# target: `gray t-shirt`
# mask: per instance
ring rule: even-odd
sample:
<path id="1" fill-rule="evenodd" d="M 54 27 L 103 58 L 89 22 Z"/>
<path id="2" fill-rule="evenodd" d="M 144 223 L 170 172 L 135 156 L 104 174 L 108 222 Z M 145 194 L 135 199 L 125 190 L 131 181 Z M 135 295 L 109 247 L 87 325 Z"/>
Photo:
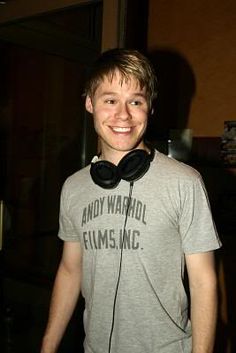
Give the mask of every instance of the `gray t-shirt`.
<path id="1" fill-rule="evenodd" d="M 185 261 L 183 255 L 209 251 L 219 248 L 220 244 L 212 218 L 208 198 L 200 175 L 196 170 L 164 155 L 157 151 L 148 172 L 134 184 L 124 237 L 121 273 L 115 308 L 114 329 L 112 336 L 112 353 L 191 353 L 191 327 L 188 317 L 188 302 L 183 283 Z M 89 174 L 89 166 L 68 178 L 63 187 L 61 197 L 60 222 L 59 237 L 66 241 L 81 241 L 83 252 L 82 294 L 85 299 L 84 326 L 86 336 L 84 345 L 86 353 L 108 353 L 108 345 L 111 329 L 121 253 L 123 234 L 130 184 L 122 180 L 115 189 L 104 189 L 94 184 Z"/>

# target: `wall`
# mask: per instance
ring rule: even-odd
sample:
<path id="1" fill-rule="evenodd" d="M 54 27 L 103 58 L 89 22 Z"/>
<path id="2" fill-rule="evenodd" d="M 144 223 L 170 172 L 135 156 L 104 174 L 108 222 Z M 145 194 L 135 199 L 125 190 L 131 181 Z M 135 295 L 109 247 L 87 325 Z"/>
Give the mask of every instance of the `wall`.
<path id="1" fill-rule="evenodd" d="M 193 129 L 194 136 L 203 137 L 212 137 L 221 136 L 223 129 L 223 122 L 226 120 L 236 120 L 236 30 L 236 2 L 232 0 L 223 1 L 219 0 L 210 1 L 198 0 L 149 0 L 149 13 L 148 50 L 153 51 L 164 48 L 178 53 L 189 65 L 195 77 L 196 91 L 192 100 L 186 127 Z"/>
<path id="2" fill-rule="evenodd" d="M 219 268 L 219 317 L 215 353 L 231 353 L 236 352 L 236 339 L 235 335 L 236 309 L 235 297 L 236 293 L 235 279 L 235 225 L 236 169 L 222 168 L 219 161 L 220 149 L 220 137 L 223 132 L 224 120 L 236 120 L 236 2 L 232 0 L 223 1 L 219 0 L 210 1 L 198 0 L 149 0 L 148 51 L 156 67 L 160 82 L 159 102 L 157 106 L 156 116 L 157 120 L 155 134 L 158 134 L 158 128 L 189 128 L 193 129 L 195 151 L 197 166 L 203 176 L 209 194 L 216 223 L 223 245 L 222 251 L 218 252 L 217 261 Z"/>

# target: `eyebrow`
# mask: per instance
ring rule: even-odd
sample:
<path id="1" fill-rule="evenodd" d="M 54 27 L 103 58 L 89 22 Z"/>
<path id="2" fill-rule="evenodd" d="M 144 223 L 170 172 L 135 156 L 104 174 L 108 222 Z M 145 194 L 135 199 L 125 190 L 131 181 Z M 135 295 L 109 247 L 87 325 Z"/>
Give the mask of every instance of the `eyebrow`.
<path id="1" fill-rule="evenodd" d="M 135 92 L 130 95 L 132 96 L 145 98 L 146 100 L 147 96 L 145 93 L 143 93 L 139 92 Z M 113 91 L 106 91 L 108 92 L 104 92 L 99 96 L 101 97 L 109 95 L 115 95 L 119 94 Z"/>

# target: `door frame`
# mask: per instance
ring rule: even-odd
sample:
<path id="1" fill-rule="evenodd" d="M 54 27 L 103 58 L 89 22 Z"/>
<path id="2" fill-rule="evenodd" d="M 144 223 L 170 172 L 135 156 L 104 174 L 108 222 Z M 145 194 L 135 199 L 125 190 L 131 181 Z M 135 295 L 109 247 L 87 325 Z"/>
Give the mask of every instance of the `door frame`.
<path id="1" fill-rule="evenodd" d="M 9 24 L 18 20 L 23 20 L 31 17 L 64 9 L 81 5 L 91 4 L 99 1 L 97 0 L 59 0 L 51 2 L 46 0 L 34 1 L 33 4 L 31 0 L 18 0 L 13 2 L 8 2 L 4 5 L 1 5 L 0 18 L 0 26 Z M 120 9 L 124 8 L 124 0 L 103 0 L 103 2 L 102 40 L 101 51 L 113 47 L 122 46 L 121 37 L 121 30 L 120 26 L 121 20 L 122 15 Z M 109 31 L 106 29 L 109 28 Z"/>

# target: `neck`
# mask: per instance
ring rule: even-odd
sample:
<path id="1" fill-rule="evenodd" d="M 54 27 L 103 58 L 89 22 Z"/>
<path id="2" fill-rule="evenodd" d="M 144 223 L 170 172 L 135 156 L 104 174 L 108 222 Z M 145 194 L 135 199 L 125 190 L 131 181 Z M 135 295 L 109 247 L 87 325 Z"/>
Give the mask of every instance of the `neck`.
<path id="1" fill-rule="evenodd" d="M 115 150 L 110 151 L 102 148 L 101 151 L 100 159 L 108 161 L 116 165 L 118 165 L 121 159 L 127 154 L 131 151 L 135 149 L 143 149 L 149 152 L 149 148 L 143 143 L 142 143 L 133 149 L 126 151 L 113 151 Z"/>

